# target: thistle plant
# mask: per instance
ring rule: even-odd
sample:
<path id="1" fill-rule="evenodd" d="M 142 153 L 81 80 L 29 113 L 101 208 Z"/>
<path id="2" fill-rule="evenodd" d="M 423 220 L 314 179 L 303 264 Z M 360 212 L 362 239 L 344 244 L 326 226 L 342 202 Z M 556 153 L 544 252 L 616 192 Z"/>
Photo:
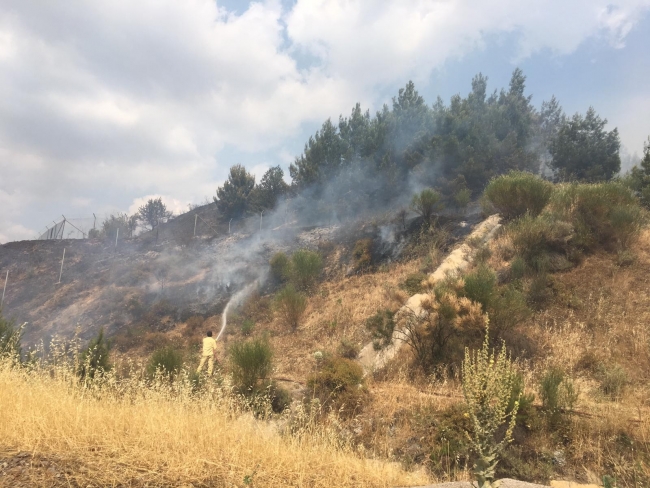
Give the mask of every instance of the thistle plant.
<path id="1" fill-rule="evenodd" d="M 508 408 L 516 376 L 513 363 L 504 346 L 498 351 L 491 349 L 488 342 L 489 331 L 486 327 L 485 339 L 481 350 L 471 351 L 466 347 L 462 370 L 462 384 L 467 410 L 473 429 L 468 436 L 472 446 L 478 457 L 474 467 L 474 472 L 479 488 L 498 488 L 499 482 L 494 480 L 499 456 L 503 450 L 512 440 L 512 433 L 515 426 L 516 416 L 519 406 L 519 398 L 515 401 L 510 412 Z M 497 440 L 497 432 L 503 424 L 508 424 L 503 439 Z"/>

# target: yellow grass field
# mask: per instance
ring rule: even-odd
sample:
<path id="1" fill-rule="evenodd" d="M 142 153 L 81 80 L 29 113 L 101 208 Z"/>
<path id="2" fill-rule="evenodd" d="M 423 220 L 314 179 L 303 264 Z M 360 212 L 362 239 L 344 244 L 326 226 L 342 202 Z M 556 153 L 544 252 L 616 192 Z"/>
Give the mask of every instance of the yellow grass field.
<path id="1" fill-rule="evenodd" d="M 7 451 L 26 451 L 44 456 L 53 455 L 68 461 L 73 466 L 64 477 L 71 486 L 294 486 L 298 487 L 397 486 L 420 484 L 428 481 L 423 474 L 404 472 L 398 465 L 366 459 L 340 445 L 325 430 L 304 428 L 296 434 L 280 435 L 278 428 L 282 423 L 259 420 L 239 411 L 230 397 L 217 387 L 211 388 L 200 397 L 191 397 L 189 389 L 147 388 L 135 382 L 123 385 L 109 384 L 100 390 L 80 388 L 72 376 L 52 378 L 42 372 L 25 372 L 5 365 L 0 370 L 0 449 Z M 11 479 L 0 477 L 0 485 L 14 486 Z M 34 482 L 38 486 L 48 486 L 45 478 Z"/>

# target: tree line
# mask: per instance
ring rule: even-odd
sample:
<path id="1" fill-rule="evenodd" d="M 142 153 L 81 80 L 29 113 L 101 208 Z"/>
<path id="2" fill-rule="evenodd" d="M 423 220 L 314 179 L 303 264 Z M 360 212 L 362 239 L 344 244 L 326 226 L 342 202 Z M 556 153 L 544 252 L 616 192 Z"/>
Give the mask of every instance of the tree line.
<path id="1" fill-rule="evenodd" d="M 568 117 L 555 97 L 543 102 L 539 110 L 532 105 L 532 95 L 526 94 L 526 77 L 520 69 L 514 69 L 508 88 L 488 94 L 488 78 L 480 73 L 472 79 L 470 91 L 465 98 L 454 94 L 447 105 L 439 96 L 431 106 L 426 103 L 411 81 L 387 104 L 373 116 L 357 102 L 349 117 L 340 116 L 337 125 L 329 118 L 307 141 L 302 152 L 289 167 L 291 184 L 285 183 L 283 170 L 278 166 L 269 169 L 260 182 L 241 165 L 233 166 L 225 183 L 218 190 L 214 200 L 224 217 L 235 218 L 273 208 L 279 199 L 286 195 L 307 194 L 312 200 L 326 202 L 340 214 L 355 211 L 359 205 L 373 206 L 389 202 L 418 188 L 436 187 L 447 204 L 478 196 L 493 177 L 515 170 L 535 173 L 557 181 L 603 181 L 613 179 L 620 171 L 620 141 L 617 129 L 606 131 L 607 120 L 600 117 L 591 106 L 586 113 Z"/>

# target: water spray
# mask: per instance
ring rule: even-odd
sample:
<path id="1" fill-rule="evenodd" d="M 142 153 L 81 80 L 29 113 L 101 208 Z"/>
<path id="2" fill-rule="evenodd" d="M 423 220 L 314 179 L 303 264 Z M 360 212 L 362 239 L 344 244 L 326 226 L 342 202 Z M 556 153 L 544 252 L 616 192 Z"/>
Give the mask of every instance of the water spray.
<path id="1" fill-rule="evenodd" d="M 227 304 L 222 313 L 222 324 L 221 329 L 217 335 L 216 340 L 218 340 L 221 336 L 225 330 L 227 323 L 227 315 L 231 305 L 238 305 L 256 288 L 258 284 L 258 280 L 256 280 L 251 283 L 233 295 Z"/>

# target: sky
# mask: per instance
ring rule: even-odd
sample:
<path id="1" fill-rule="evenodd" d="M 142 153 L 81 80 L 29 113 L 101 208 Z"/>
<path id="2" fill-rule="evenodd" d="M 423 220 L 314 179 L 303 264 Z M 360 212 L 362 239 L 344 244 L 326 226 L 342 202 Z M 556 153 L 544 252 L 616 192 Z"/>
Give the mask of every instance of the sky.
<path id="1" fill-rule="evenodd" d="M 555 94 L 567 113 L 585 112 L 590 105 L 620 131 L 624 163 L 641 155 L 650 130 L 650 0 L 381 0 L 272 0 L 259 2 L 199 0 L 72 0 L 57 2 L 30 0 L 0 0 L 0 243 L 34 238 L 60 217 L 103 217 L 119 211 L 133 213 L 146 199 L 159 196 L 175 213 L 212 198 L 233 164 L 243 164 L 260 178 L 266 169 L 279 164 L 285 169 L 303 149 L 304 142 L 327 119 L 349 114 L 356 101 L 374 113 L 411 79 L 428 103 L 469 92 L 472 77 L 480 71 L 489 78 L 489 91 L 507 86 L 512 71 L 519 66 L 527 77 L 527 91 L 536 107 Z"/>

